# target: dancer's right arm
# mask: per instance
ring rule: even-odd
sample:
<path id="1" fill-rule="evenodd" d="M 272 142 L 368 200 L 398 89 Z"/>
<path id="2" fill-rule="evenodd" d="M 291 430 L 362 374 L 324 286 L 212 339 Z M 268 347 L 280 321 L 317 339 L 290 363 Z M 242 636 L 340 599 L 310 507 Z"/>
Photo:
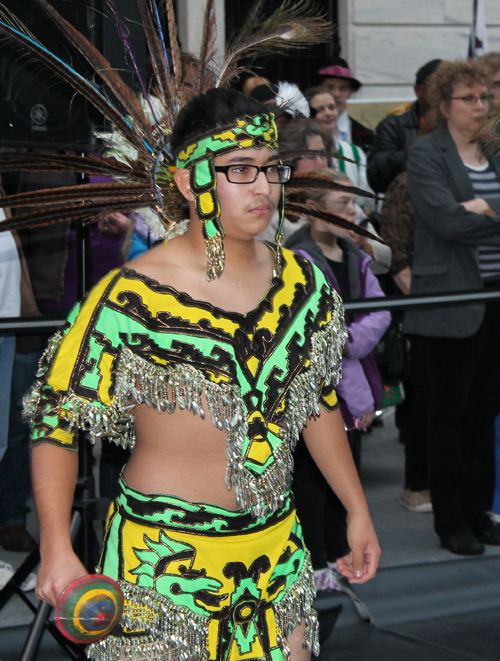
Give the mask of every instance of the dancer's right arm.
<path id="1" fill-rule="evenodd" d="M 38 574 L 36 593 L 37 597 L 54 605 L 61 591 L 72 581 L 88 573 L 73 550 L 70 537 L 70 520 L 74 493 L 78 472 L 78 452 L 68 450 L 46 443 L 42 443 L 32 449 L 32 481 L 40 528 L 40 546 L 41 562 Z"/>

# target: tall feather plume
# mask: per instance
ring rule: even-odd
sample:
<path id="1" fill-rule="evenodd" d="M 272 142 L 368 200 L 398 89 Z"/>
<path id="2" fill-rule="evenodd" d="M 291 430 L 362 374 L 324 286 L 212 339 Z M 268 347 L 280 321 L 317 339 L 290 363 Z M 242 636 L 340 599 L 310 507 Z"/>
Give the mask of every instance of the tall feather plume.
<path id="1" fill-rule="evenodd" d="M 228 86 L 232 79 L 239 73 L 238 62 L 243 58 L 266 57 L 292 49 L 306 47 L 326 41 L 332 36 L 332 26 L 320 12 L 319 7 L 309 0 L 284 0 L 279 8 L 266 20 L 262 20 L 263 0 L 258 0 L 241 32 L 229 43 L 224 61 L 220 69 L 218 87 Z"/>
<path id="2" fill-rule="evenodd" d="M 148 122 L 138 98 L 134 91 L 129 88 L 117 72 L 112 67 L 108 60 L 77 30 L 65 19 L 45 0 L 35 0 L 51 18 L 57 26 L 70 42 L 85 58 L 92 66 L 95 71 L 99 75 L 122 106 L 126 114 L 130 115 L 143 133 L 147 133 L 149 129 Z"/>
<path id="3" fill-rule="evenodd" d="M 36 56 L 37 60 L 44 64 L 91 102 L 136 148 L 146 158 L 151 150 L 136 127 L 127 120 L 122 117 L 122 113 L 100 92 L 86 79 L 59 58 L 52 54 L 42 45 L 0 20 L 0 34 L 30 53 Z"/>
<path id="4" fill-rule="evenodd" d="M 151 55 L 151 62 L 154 74 L 155 84 L 156 90 L 160 97 L 165 103 L 165 113 L 171 126 L 173 122 L 171 107 L 173 97 L 165 45 L 162 37 L 161 26 L 157 20 L 157 14 L 153 10 L 151 4 L 155 0 L 137 0 L 145 33 L 149 51 Z"/>
<path id="5" fill-rule="evenodd" d="M 344 185 L 333 181 L 329 178 L 316 175 L 312 175 L 308 173 L 296 173 L 289 181 L 285 183 L 285 190 L 287 193 L 303 191 L 308 189 L 325 190 L 337 190 L 353 194 L 378 200 L 379 198 L 374 194 L 357 187 Z"/>
<path id="6" fill-rule="evenodd" d="M 198 79 L 195 85 L 195 93 L 200 94 L 204 93 L 211 86 L 213 82 L 210 70 L 210 63 L 215 55 L 216 19 L 214 0 L 207 0 L 204 17 L 203 32 L 199 58 Z"/>
<path id="7" fill-rule="evenodd" d="M 145 201 L 132 197 L 129 199 L 125 199 L 117 201 L 107 202 L 104 209 L 102 202 L 89 203 L 79 206 L 75 205 L 39 210 L 34 212 L 18 215 L 8 220 L 0 222 L 0 232 L 27 229 L 32 229 L 62 222 L 81 222 L 88 223 L 98 221 L 103 215 L 115 212 L 125 212 L 143 207 Z"/>
<path id="8" fill-rule="evenodd" d="M 173 0 L 166 0 L 165 4 L 167 12 L 167 18 L 172 59 L 175 95 L 173 100 L 176 107 L 175 112 L 177 113 L 180 107 L 184 106 L 185 100 L 185 96 L 182 81 L 182 73 L 181 52 L 178 39 L 177 27 Z"/>
<path id="9" fill-rule="evenodd" d="M 27 206 L 63 204 L 78 199 L 81 204 L 99 200 L 100 202 L 115 201 L 132 198 L 132 200 L 141 199 L 143 207 L 156 202 L 154 190 L 149 184 L 142 184 L 100 183 L 98 184 L 85 184 L 51 189 L 32 191 L 0 198 L 0 207 L 23 207 Z"/>
<path id="10" fill-rule="evenodd" d="M 161 131 L 159 121 L 159 119 L 156 115 L 154 106 L 150 98 L 148 90 L 136 60 L 135 54 L 129 42 L 128 33 L 119 14 L 115 5 L 114 0 L 105 0 L 113 15 L 119 32 L 128 55 L 133 67 L 136 76 L 142 90 L 143 97 L 148 105 L 151 113 L 152 119 L 159 134 Z"/>
<path id="11" fill-rule="evenodd" d="M 334 214 L 312 206 L 297 203 L 285 202 L 285 211 L 297 215 L 304 216 L 309 218 L 322 220 L 328 223 L 354 232 L 369 239 L 374 240 L 385 245 L 385 242 L 379 237 L 352 222 Z"/>
<path id="12" fill-rule="evenodd" d="M 134 168 L 115 160 L 97 156 L 80 156 L 67 154 L 23 153 L 6 153 L 0 155 L 0 172 L 23 171 L 71 171 L 90 174 L 96 174 L 139 182 L 150 181 L 143 163 L 135 163 Z"/>

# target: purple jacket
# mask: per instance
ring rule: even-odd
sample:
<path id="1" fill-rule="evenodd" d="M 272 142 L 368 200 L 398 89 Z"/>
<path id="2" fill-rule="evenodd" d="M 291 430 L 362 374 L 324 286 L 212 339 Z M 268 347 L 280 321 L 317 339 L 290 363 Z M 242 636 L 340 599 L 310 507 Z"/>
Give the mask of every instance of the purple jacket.
<path id="1" fill-rule="evenodd" d="M 349 429 L 355 425 L 353 420 L 381 406 L 382 387 L 380 377 L 373 355 L 373 350 L 390 324 L 391 318 L 390 312 L 384 310 L 365 314 L 346 314 L 346 323 L 349 336 L 347 341 L 349 352 L 342 362 L 342 370 L 343 376 L 337 387 L 337 393 L 341 401 L 344 420 Z M 339 240 L 348 264 L 351 300 L 385 296 L 377 280 L 368 267 L 372 259 L 358 248 L 350 239 Z M 320 268 L 333 288 L 340 294 L 337 282 L 321 249 L 310 236 L 309 229 L 305 227 L 300 229 L 286 241 L 286 247 L 300 254 Z"/>

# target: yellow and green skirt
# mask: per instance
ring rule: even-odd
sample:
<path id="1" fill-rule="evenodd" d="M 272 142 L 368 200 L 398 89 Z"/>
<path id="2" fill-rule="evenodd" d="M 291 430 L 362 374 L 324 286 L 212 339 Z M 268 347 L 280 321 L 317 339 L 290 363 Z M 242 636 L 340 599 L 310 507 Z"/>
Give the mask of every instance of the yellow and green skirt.
<path id="1" fill-rule="evenodd" d="M 312 568 L 290 492 L 280 510 L 259 519 L 242 510 L 234 511 L 208 504 L 192 503 L 168 495 L 145 495 L 129 487 L 121 479 L 119 495 L 110 510 L 99 570 L 117 581 L 124 593 L 125 603 L 122 619 L 111 635 L 87 648 L 87 656 L 95 661 L 228 661 L 264 659 L 271 661 L 283 661 L 289 658 L 287 638 L 303 619 L 306 625 L 304 645 L 317 655 L 319 651 L 317 615 L 311 604 L 315 593 Z"/>

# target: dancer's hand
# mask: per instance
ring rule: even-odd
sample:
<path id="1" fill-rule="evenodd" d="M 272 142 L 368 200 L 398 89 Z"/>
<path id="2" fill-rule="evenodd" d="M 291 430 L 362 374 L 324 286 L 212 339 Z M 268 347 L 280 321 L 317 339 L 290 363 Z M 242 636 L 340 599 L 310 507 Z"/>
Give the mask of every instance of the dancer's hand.
<path id="1" fill-rule="evenodd" d="M 365 516 L 358 516 L 348 520 L 347 538 L 351 552 L 343 558 L 337 559 L 337 566 L 342 575 L 349 579 L 349 583 L 364 583 L 375 577 L 381 552 L 377 537 L 370 518 Z"/>
<path id="2" fill-rule="evenodd" d="M 37 585 L 35 594 L 38 598 L 55 606 L 58 598 L 61 593 L 67 585 L 78 578 L 88 574 L 88 572 L 72 549 L 68 552 L 62 553 L 53 552 L 43 555 L 37 577 Z"/>

